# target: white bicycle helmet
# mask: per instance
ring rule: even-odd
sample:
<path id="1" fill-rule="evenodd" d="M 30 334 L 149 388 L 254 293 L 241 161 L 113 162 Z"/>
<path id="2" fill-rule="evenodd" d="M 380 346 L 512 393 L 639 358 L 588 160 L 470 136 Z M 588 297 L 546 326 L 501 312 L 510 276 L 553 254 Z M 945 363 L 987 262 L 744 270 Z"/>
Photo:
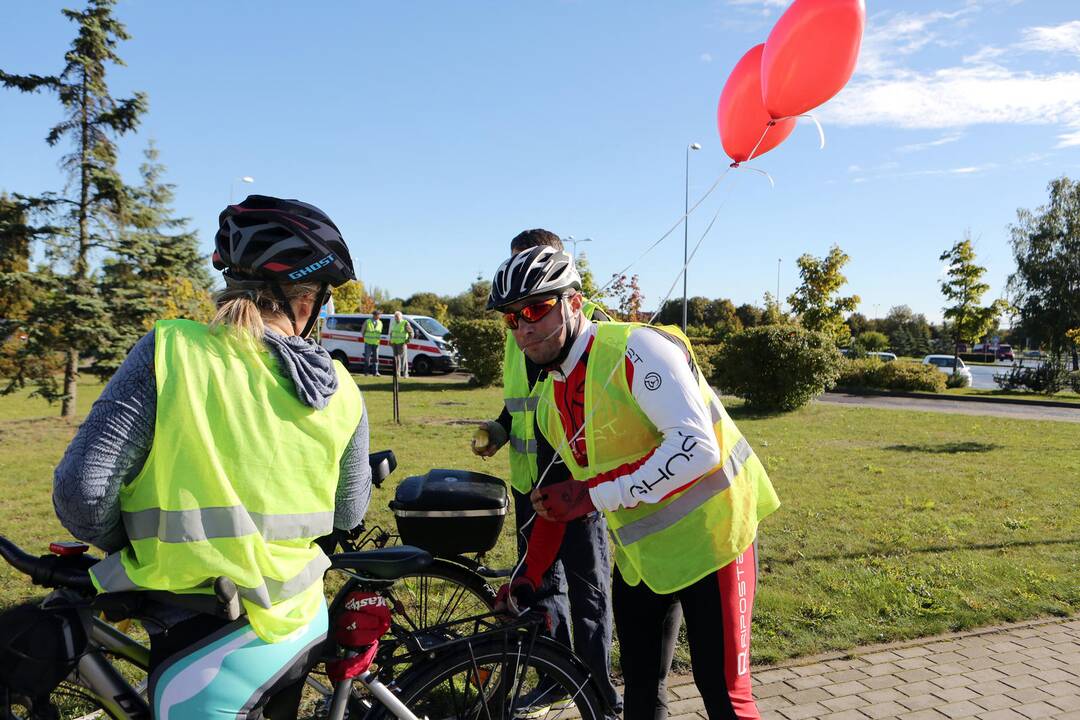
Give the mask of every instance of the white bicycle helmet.
<path id="1" fill-rule="evenodd" d="M 487 306 L 488 310 L 499 310 L 532 296 L 559 294 L 570 289 L 581 290 L 581 279 L 570 253 L 547 246 L 537 246 L 512 256 L 501 264 L 493 279 Z"/>

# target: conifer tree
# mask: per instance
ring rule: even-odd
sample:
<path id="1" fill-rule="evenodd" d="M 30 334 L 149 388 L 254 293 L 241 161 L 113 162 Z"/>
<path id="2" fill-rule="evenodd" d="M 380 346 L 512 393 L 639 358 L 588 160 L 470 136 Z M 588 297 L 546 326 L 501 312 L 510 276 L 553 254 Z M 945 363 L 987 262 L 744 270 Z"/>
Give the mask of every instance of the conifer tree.
<path id="1" fill-rule="evenodd" d="M 947 276 L 941 283 L 942 293 L 950 304 L 944 308 L 944 319 L 951 323 L 954 352 L 954 366 L 961 342 L 981 339 L 996 323 L 1007 305 L 1001 300 L 996 300 L 987 307 L 981 307 L 981 298 L 989 289 L 989 285 L 981 281 L 987 269 L 975 263 L 975 253 L 969 234 L 965 233 L 964 238 L 942 254 L 939 259 L 948 263 Z"/>
<path id="2" fill-rule="evenodd" d="M 111 255 L 104 263 L 98 287 L 108 306 L 117 339 L 108 350 L 100 352 L 95 368 L 103 373 L 113 371 L 138 339 L 153 327 L 155 320 L 180 317 L 204 321 L 211 319 L 212 303 L 209 291 L 211 282 L 204 257 L 199 253 L 197 235 L 187 227 L 189 219 L 175 216 L 171 204 L 174 198 L 174 186 L 162 180 L 166 170 L 152 141 L 144 152 L 145 161 L 140 167 L 142 182 L 139 186 L 127 188 L 121 214 L 115 218 L 116 234 L 110 245 Z"/>
<path id="3" fill-rule="evenodd" d="M 83 11 L 64 9 L 62 14 L 77 25 L 77 34 L 65 56 L 65 68 L 57 75 L 17 75 L 0 70 L 0 82 L 4 87 L 30 93 L 42 91 L 55 92 L 66 114 L 49 132 L 45 140 L 51 147 L 66 139 L 72 144 L 72 152 L 62 158 L 62 166 L 68 175 L 68 191 L 23 199 L 23 207 L 40 220 L 34 234 L 44 239 L 51 272 L 40 276 L 44 291 L 28 315 L 28 339 L 22 355 L 27 360 L 57 352 L 64 356 L 62 387 L 51 373 L 39 372 L 40 365 L 27 361 L 10 380 L 4 391 L 10 392 L 31 382 L 37 385 L 35 392 L 52 401 L 60 399 L 62 416 L 74 416 L 80 357 L 109 348 L 115 337 L 104 304 L 91 275 L 94 250 L 108 247 L 112 220 L 123 213 L 124 185 L 116 169 L 115 138 L 134 130 L 146 108 L 146 97 L 142 92 L 121 100 L 111 96 L 106 79 L 107 66 L 124 64 L 115 51 L 118 44 L 129 37 L 123 25 L 111 15 L 115 0 L 90 0 Z"/>

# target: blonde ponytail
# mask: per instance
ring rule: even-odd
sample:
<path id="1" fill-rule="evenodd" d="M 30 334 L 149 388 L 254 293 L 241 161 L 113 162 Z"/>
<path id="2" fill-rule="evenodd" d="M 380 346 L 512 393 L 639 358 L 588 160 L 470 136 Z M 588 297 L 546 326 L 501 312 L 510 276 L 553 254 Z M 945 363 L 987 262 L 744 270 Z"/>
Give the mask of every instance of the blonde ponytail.
<path id="1" fill-rule="evenodd" d="M 212 332 L 223 327 L 239 334 L 246 334 L 257 339 L 261 339 L 265 329 L 265 320 L 276 316 L 289 317 L 269 285 L 254 287 L 237 286 L 227 287 L 215 294 L 216 313 L 210 324 Z M 290 300 L 306 295 L 318 293 L 321 286 L 316 283 L 281 284 L 285 297 Z"/>

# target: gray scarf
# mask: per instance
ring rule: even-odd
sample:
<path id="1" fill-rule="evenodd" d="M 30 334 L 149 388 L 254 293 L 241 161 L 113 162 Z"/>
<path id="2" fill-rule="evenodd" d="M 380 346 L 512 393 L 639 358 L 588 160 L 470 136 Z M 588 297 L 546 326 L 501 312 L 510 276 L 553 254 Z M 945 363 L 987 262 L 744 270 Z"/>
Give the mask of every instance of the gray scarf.
<path id="1" fill-rule="evenodd" d="M 311 340 L 295 336 L 284 336 L 266 328 L 264 335 L 264 340 L 274 352 L 283 368 L 294 383 L 298 397 L 305 404 L 316 409 L 324 409 L 338 387 L 338 377 L 331 358 L 325 349 Z"/>

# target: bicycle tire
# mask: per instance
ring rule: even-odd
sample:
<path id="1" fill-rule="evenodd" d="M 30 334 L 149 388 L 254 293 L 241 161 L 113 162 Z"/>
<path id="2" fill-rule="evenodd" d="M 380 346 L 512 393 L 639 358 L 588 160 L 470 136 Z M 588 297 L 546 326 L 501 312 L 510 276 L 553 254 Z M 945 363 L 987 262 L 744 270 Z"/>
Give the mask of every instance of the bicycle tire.
<path id="1" fill-rule="evenodd" d="M 510 630 L 458 645 L 427 663 L 415 666 L 396 681 L 396 695 L 418 717 L 434 720 L 526 717 L 547 720 L 578 718 L 582 720 L 603 720 L 606 715 L 605 706 L 587 670 L 565 647 L 550 639 L 521 631 Z M 372 720 L 391 720 L 392 714 L 380 705 L 371 715 Z M 533 700 L 524 706 L 531 694 Z M 470 699 L 470 687 L 475 693 Z"/>
<path id="2" fill-rule="evenodd" d="M 396 624 L 412 633 L 436 625 L 441 625 L 463 618 L 491 612 L 495 607 L 496 592 L 481 575 L 462 565 L 443 558 L 434 558 L 431 564 L 423 570 L 403 576 L 395 581 L 390 593 L 401 603 L 394 608 Z M 434 607 L 425 601 L 432 598 L 446 601 L 438 607 Z"/>

